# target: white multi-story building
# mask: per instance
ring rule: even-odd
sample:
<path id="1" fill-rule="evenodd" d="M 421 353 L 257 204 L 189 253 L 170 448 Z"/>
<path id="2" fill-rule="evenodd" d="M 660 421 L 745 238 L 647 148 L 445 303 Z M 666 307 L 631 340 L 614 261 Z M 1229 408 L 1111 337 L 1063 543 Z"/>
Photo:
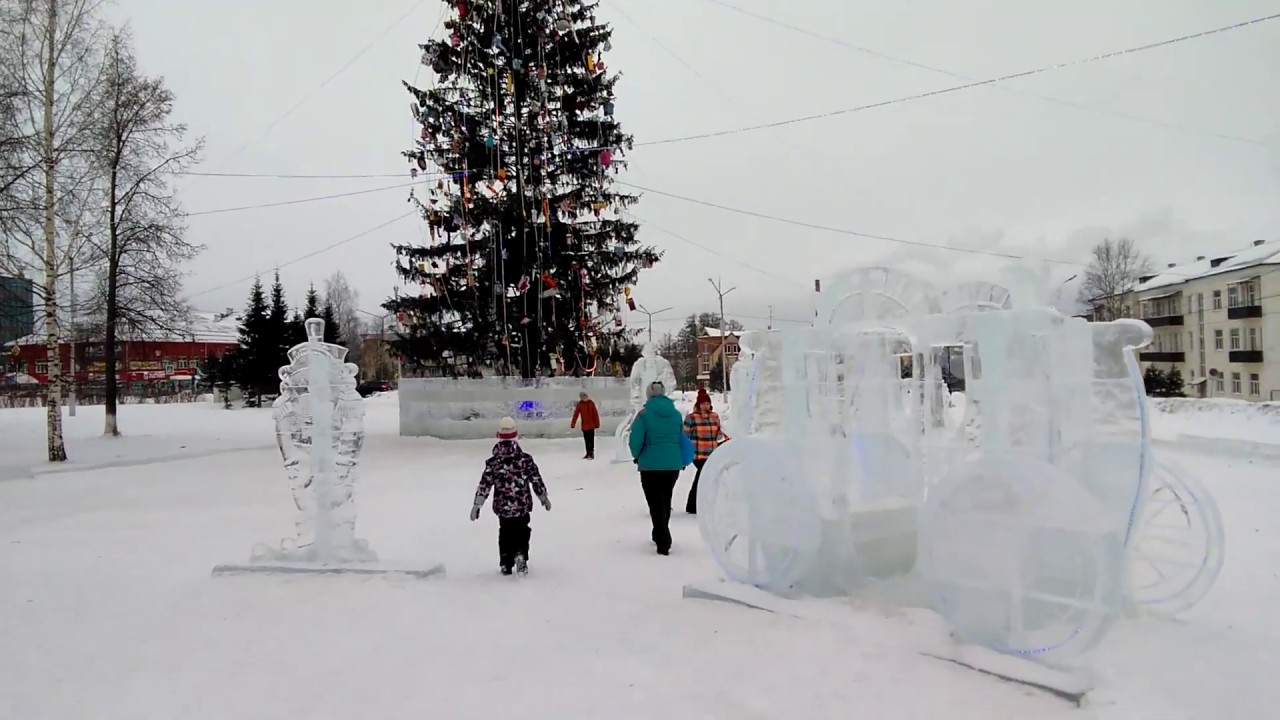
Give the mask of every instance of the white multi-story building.
<path id="1" fill-rule="evenodd" d="M 1210 257 L 1202 256 L 1185 265 L 1172 264 L 1155 275 L 1144 276 L 1132 294 L 1137 316 L 1145 320 L 1154 330 L 1153 342 L 1138 355 L 1144 367 L 1178 368 L 1188 386 L 1188 395 L 1203 397 L 1224 397 L 1255 401 L 1280 400 L 1280 244 L 1260 240 L 1241 250 Z"/>

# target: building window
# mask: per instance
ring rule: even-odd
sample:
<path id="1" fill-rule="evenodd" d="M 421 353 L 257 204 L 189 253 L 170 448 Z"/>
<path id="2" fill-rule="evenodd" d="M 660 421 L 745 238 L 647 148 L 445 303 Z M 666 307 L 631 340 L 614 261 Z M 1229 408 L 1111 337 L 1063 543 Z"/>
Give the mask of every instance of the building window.
<path id="1" fill-rule="evenodd" d="M 1228 286 L 1228 307 L 1232 308 L 1241 307 L 1250 307 L 1258 304 L 1260 278 L 1252 278 L 1246 281 L 1233 284 Z"/>
<path id="2" fill-rule="evenodd" d="M 1238 395 L 1242 394 L 1241 374 L 1237 372 L 1233 372 L 1231 376 L 1231 389 L 1232 393 Z"/>
<path id="3" fill-rule="evenodd" d="M 1245 350 L 1258 351 L 1262 350 L 1260 339 L 1260 334 L 1258 328 L 1254 327 L 1250 327 L 1246 329 L 1246 339 Z"/>
<path id="4" fill-rule="evenodd" d="M 1223 330 L 1217 328 L 1214 332 L 1214 349 L 1220 351 L 1224 349 L 1224 335 Z"/>
<path id="5" fill-rule="evenodd" d="M 1212 294 L 1212 305 L 1214 310 L 1222 310 L 1222 294 L 1221 290 L 1214 290 Z"/>
<path id="6" fill-rule="evenodd" d="M 47 375 L 49 372 L 49 365 L 47 361 L 37 361 L 35 364 L 35 374 L 40 375 Z"/>
<path id="7" fill-rule="evenodd" d="M 739 353 L 739 346 L 735 343 L 726 343 L 724 348 L 726 355 L 733 356 L 737 356 Z"/>
<path id="8" fill-rule="evenodd" d="M 1224 379 L 1222 375 L 1218 375 L 1215 379 L 1215 393 L 1221 394 L 1225 393 L 1225 386 Z"/>
<path id="9" fill-rule="evenodd" d="M 1260 376 L 1256 373 L 1251 373 L 1249 377 L 1249 392 L 1251 396 L 1260 396 L 1261 394 Z"/>
<path id="10" fill-rule="evenodd" d="M 1181 315 L 1181 298 L 1178 293 L 1168 297 L 1163 297 L 1142 301 L 1141 307 L 1143 318 L 1153 318 L 1172 317 Z"/>
<path id="11" fill-rule="evenodd" d="M 177 369 L 188 369 L 190 366 L 190 360 L 187 358 L 179 358 L 177 361 Z"/>
<path id="12" fill-rule="evenodd" d="M 1233 351 L 1237 351 L 1241 349 L 1241 337 L 1239 328 L 1232 328 L 1230 331 L 1230 342 L 1229 349 Z"/>

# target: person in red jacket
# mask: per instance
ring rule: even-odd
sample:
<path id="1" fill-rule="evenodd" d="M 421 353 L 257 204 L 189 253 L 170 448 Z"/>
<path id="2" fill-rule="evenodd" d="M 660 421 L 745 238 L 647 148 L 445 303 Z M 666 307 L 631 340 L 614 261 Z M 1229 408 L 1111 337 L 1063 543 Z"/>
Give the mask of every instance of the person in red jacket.
<path id="1" fill-rule="evenodd" d="M 594 401 L 583 391 L 577 404 L 571 420 L 571 428 L 575 427 L 580 419 L 586 454 L 583 459 L 594 459 L 595 432 L 600 426 L 600 417 Z"/>

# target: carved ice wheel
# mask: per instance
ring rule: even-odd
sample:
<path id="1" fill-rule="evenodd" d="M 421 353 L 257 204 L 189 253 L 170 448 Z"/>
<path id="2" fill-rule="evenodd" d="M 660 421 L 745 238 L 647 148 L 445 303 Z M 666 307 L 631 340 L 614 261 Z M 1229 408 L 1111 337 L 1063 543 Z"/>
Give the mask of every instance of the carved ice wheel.
<path id="1" fill-rule="evenodd" d="M 817 327 L 836 327 L 863 322 L 886 321 L 912 315 L 928 315 L 938 312 L 938 303 L 935 291 L 930 285 L 912 275 L 888 268 L 872 267 L 853 270 L 832 278 L 825 293 L 819 294 Z"/>
<path id="2" fill-rule="evenodd" d="M 812 491 L 806 482 L 803 462 L 786 451 L 780 442 L 750 436 L 736 439 L 723 445 L 712 454 L 703 469 L 697 496 L 699 526 L 702 536 L 725 575 L 731 580 L 775 592 L 783 592 L 795 585 L 809 568 L 818 550 L 821 528 Z"/>
<path id="3" fill-rule="evenodd" d="M 1105 508 L 1069 473 L 1031 458 L 1013 457 L 982 458 L 956 467 L 930 494 L 922 514 L 919 565 L 922 577 L 933 592 L 936 607 L 961 639 L 1011 654 L 1063 658 L 1088 650 L 1104 636 L 1122 601 L 1123 528 L 1107 522 Z"/>
<path id="4" fill-rule="evenodd" d="M 1224 529 L 1216 502 L 1203 486 L 1192 477 L 1161 463 L 1156 463 L 1152 470 L 1150 486 L 1152 490 L 1146 500 L 1136 525 L 1129 557 L 1129 594 L 1134 603 L 1158 612 L 1174 615 L 1190 610 L 1204 598 L 1213 586 L 1224 562 L 1225 550 Z"/>

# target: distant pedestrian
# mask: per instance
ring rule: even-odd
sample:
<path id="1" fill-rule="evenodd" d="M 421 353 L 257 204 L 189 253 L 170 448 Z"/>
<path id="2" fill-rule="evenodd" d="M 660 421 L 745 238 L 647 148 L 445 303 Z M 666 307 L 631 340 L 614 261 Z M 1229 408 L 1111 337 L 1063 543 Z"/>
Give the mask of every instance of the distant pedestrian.
<path id="1" fill-rule="evenodd" d="M 571 428 L 575 427 L 580 419 L 586 454 L 583 459 L 593 460 L 595 447 L 595 432 L 600 426 L 600 418 L 597 406 L 585 391 L 584 391 L 579 394 L 580 399 L 576 406 L 571 422 Z"/>
<path id="2" fill-rule="evenodd" d="M 682 418 L 661 382 L 654 382 L 646 389 L 647 400 L 644 407 L 635 417 L 630 432 L 629 449 L 640 472 L 642 485 L 652 522 L 652 539 L 659 555 L 669 555 L 672 543 L 669 527 L 672 495 L 680 472 L 686 464 L 683 446 L 687 442 L 682 429 Z"/>
<path id="3" fill-rule="evenodd" d="M 492 488 L 493 496 L 492 509 L 499 519 L 498 541 L 501 573 L 510 576 L 513 570 L 523 575 L 528 571 L 529 544 L 531 535 L 530 518 L 535 493 L 546 511 L 550 511 L 551 504 L 537 464 L 519 445 L 516 423 L 511 417 L 504 417 L 500 422 L 496 443 L 487 462 L 475 494 L 470 518 L 473 522 L 479 518 L 480 510 Z"/>
<path id="4" fill-rule="evenodd" d="M 730 439 L 723 431 L 719 416 L 713 410 L 711 398 L 705 389 L 699 389 L 693 412 L 685 418 L 684 429 L 694 446 L 694 457 L 693 464 L 696 469 L 695 477 L 686 502 L 686 513 L 696 514 L 698 484 L 703 466 L 716 447 Z"/>

